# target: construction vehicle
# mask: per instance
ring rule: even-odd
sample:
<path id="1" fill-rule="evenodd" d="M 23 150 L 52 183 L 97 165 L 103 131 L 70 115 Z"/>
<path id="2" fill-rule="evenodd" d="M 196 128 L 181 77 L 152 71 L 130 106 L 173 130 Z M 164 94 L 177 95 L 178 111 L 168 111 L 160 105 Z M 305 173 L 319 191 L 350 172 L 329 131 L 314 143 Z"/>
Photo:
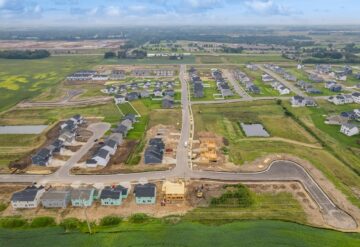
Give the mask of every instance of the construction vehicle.
<path id="1" fill-rule="evenodd" d="M 196 197 L 199 198 L 203 198 L 203 185 L 201 185 L 201 186 L 196 188 Z"/>

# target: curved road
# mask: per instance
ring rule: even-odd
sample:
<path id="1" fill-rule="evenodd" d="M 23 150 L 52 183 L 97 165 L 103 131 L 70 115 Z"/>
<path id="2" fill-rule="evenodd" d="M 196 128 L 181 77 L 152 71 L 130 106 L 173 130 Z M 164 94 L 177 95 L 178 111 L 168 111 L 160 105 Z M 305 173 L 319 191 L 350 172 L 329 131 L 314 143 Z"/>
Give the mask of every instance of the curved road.
<path id="1" fill-rule="evenodd" d="M 70 184 L 75 182 L 79 182 L 87 184 L 102 183 L 109 184 L 123 182 L 123 181 L 136 182 L 143 178 L 150 180 L 161 180 L 175 178 L 198 179 L 206 179 L 224 181 L 299 181 L 309 193 L 318 205 L 327 223 L 336 228 L 351 230 L 357 228 L 357 224 L 353 218 L 345 212 L 338 208 L 303 167 L 293 162 L 281 160 L 273 162 L 266 170 L 258 172 L 248 173 L 215 172 L 207 171 L 194 171 L 190 168 L 189 149 L 183 144 L 192 140 L 190 138 L 193 125 L 191 111 L 188 96 L 188 90 L 185 75 L 186 71 L 185 66 L 181 66 L 180 76 L 182 87 L 182 128 L 180 140 L 177 150 L 177 163 L 174 169 L 166 171 L 105 175 L 73 175 L 69 174 L 70 168 L 80 160 L 83 155 L 94 145 L 94 140 L 101 137 L 110 127 L 109 124 L 99 123 L 88 126 L 94 133 L 87 143 L 70 158 L 63 167 L 53 174 L 49 175 L 0 175 L 0 182 L 29 182 Z"/>

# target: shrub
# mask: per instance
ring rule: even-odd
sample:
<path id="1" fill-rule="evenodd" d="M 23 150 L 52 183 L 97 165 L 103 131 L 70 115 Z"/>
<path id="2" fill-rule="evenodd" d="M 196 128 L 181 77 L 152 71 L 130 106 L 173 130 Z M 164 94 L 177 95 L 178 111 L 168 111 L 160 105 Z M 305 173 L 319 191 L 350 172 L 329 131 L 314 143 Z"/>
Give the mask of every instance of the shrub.
<path id="1" fill-rule="evenodd" d="M 63 220 L 60 224 L 60 226 L 62 226 L 66 231 L 73 230 L 80 228 L 82 222 L 76 218 L 67 218 Z"/>
<path id="2" fill-rule="evenodd" d="M 37 217 L 33 219 L 30 225 L 30 227 L 34 228 L 43 227 L 53 226 L 56 225 L 55 219 L 52 217 L 42 216 L 44 217 Z"/>
<path id="3" fill-rule="evenodd" d="M 0 226 L 4 228 L 17 228 L 21 227 L 26 226 L 28 222 L 25 219 L 12 217 L 10 218 L 4 218 L 0 219 Z"/>
<path id="4" fill-rule="evenodd" d="M 103 226 L 112 226 L 117 225 L 122 222 L 122 218 L 121 217 L 113 216 L 107 216 L 103 218 L 102 218 L 100 222 L 100 225 Z"/>
<path id="5" fill-rule="evenodd" d="M 7 207 L 8 205 L 5 203 L 0 203 L 0 212 L 4 211 Z"/>
<path id="6" fill-rule="evenodd" d="M 143 223 L 149 220 L 150 217 L 147 215 L 143 213 L 135 213 L 137 214 L 133 214 L 129 219 L 130 222 L 133 223 Z"/>
<path id="7" fill-rule="evenodd" d="M 253 199 L 249 190 L 247 187 L 241 184 L 237 184 L 239 185 L 227 185 L 223 187 L 228 188 L 230 187 L 235 189 L 231 190 L 228 190 L 218 198 L 212 198 L 211 201 L 211 205 L 216 206 L 235 206 L 244 208 L 249 207 L 253 204 Z"/>

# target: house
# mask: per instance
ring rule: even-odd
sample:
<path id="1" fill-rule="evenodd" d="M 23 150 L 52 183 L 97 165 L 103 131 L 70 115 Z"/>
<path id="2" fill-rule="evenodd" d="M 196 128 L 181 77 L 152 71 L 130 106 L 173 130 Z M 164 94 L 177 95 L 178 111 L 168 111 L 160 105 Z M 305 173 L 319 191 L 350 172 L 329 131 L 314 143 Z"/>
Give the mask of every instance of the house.
<path id="1" fill-rule="evenodd" d="M 56 139 L 52 144 L 48 146 L 48 148 L 51 152 L 53 154 L 61 154 L 63 152 L 64 148 L 64 142 L 58 139 Z"/>
<path id="2" fill-rule="evenodd" d="M 321 64 L 317 64 L 316 66 L 315 64 L 315 69 L 318 73 L 323 74 L 328 74 L 330 73 L 332 69 L 331 65 Z"/>
<path id="3" fill-rule="evenodd" d="M 125 79 L 126 75 L 124 70 L 112 70 L 112 71 L 109 78 L 111 79 L 109 80 L 121 80 Z"/>
<path id="4" fill-rule="evenodd" d="M 109 80 L 109 76 L 104 74 L 96 74 L 92 76 L 92 80 L 95 81 L 105 81 Z"/>
<path id="5" fill-rule="evenodd" d="M 134 188 L 134 191 L 136 204 L 155 204 L 156 200 L 156 185 L 152 183 L 148 183 L 146 184 L 136 184 Z"/>
<path id="6" fill-rule="evenodd" d="M 272 82 L 276 80 L 275 79 L 269 75 L 267 74 L 263 74 L 262 77 L 262 81 L 266 83 L 268 82 Z"/>
<path id="7" fill-rule="evenodd" d="M 320 90 L 316 88 L 312 87 L 309 87 L 305 89 L 306 92 L 310 94 L 321 94 L 324 93 Z"/>
<path id="8" fill-rule="evenodd" d="M 306 98 L 298 95 L 291 97 L 291 103 L 293 107 L 297 107 L 312 106 L 316 106 L 316 102 L 312 99 L 310 98 Z"/>
<path id="9" fill-rule="evenodd" d="M 359 127 L 353 124 L 348 123 L 341 125 L 341 127 L 340 132 L 348 136 L 353 136 L 359 134 Z"/>
<path id="10" fill-rule="evenodd" d="M 246 84 L 246 90 L 251 93 L 258 94 L 260 94 L 260 90 L 256 85 L 252 84 Z"/>
<path id="11" fill-rule="evenodd" d="M 92 159 L 96 161 L 97 161 L 97 165 L 104 166 L 106 166 L 108 163 L 110 159 L 110 155 L 111 155 L 110 151 L 104 148 L 100 148 L 96 153 Z"/>
<path id="12" fill-rule="evenodd" d="M 342 91 L 342 86 L 338 84 L 337 84 L 330 86 L 329 90 L 333 92 L 338 92 Z"/>
<path id="13" fill-rule="evenodd" d="M 309 74 L 309 78 L 308 76 L 309 80 L 310 80 L 316 83 L 320 83 L 324 81 L 323 78 L 316 74 Z"/>
<path id="14" fill-rule="evenodd" d="M 121 104 L 126 103 L 126 97 L 123 95 L 115 95 L 114 98 L 115 104 Z"/>
<path id="15" fill-rule="evenodd" d="M 223 82 L 218 85 L 218 89 L 219 89 L 223 97 L 228 97 L 233 96 L 233 93 L 230 88 L 228 84 L 224 82 Z"/>
<path id="16" fill-rule="evenodd" d="M 352 97 L 354 102 L 358 104 L 360 104 L 360 93 L 358 92 L 354 92 L 353 94 L 352 92 Z"/>
<path id="17" fill-rule="evenodd" d="M 140 93 L 140 97 L 143 98 L 149 98 L 150 96 L 150 92 L 146 90 L 142 90 Z"/>
<path id="18" fill-rule="evenodd" d="M 247 64 L 246 67 L 248 69 L 254 71 L 258 70 L 258 67 L 256 65 L 252 64 Z"/>
<path id="19" fill-rule="evenodd" d="M 71 193 L 70 191 L 50 190 L 44 192 L 41 198 L 41 203 L 43 207 L 48 208 L 65 208 L 69 205 L 71 197 Z"/>
<path id="20" fill-rule="evenodd" d="M 168 96 L 164 96 L 166 97 L 163 97 L 162 102 L 162 108 L 167 109 L 174 108 L 174 101 L 173 97 Z"/>
<path id="21" fill-rule="evenodd" d="M 92 80 L 93 75 L 94 75 L 98 72 L 91 70 L 85 70 L 81 71 L 78 71 L 72 74 L 67 77 L 67 80 L 72 81 L 87 81 Z"/>
<path id="22" fill-rule="evenodd" d="M 283 76 L 285 80 L 296 82 L 297 80 L 298 79 L 294 76 L 288 73 L 285 73 Z"/>
<path id="23" fill-rule="evenodd" d="M 109 86 L 103 91 L 108 94 L 113 94 L 117 93 L 118 90 L 117 87 L 113 86 Z"/>
<path id="24" fill-rule="evenodd" d="M 117 206 L 121 205 L 122 201 L 122 200 L 126 198 L 128 194 L 128 189 L 120 185 L 116 185 L 118 186 L 108 186 L 104 188 L 101 192 L 100 197 L 101 205 L 104 206 L 113 206 L 111 205 Z"/>
<path id="25" fill-rule="evenodd" d="M 328 99 L 328 101 L 334 103 L 336 105 L 344 104 L 345 102 L 345 100 L 343 96 L 341 95 L 337 95 L 335 96 L 330 96 Z"/>
<path id="26" fill-rule="evenodd" d="M 346 94 L 344 95 L 343 95 L 345 99 L 345 104 L 355 103 L 354 102 L 354 100 L 352 95 L 350 94 Z"/>
<path id="27" fill-rule="evenodd" d="M 149 143 L 147 148 L 146 148 L 144 156 L 144 163 L 147 164 L 160 164 L 162 163 L 165 146 L 165 145 L 162 139 L 160 138 L 153 138 L 149 140 Z"/>
<path id="28" fill-rule="evenodd" d="M 35 155 L 31 157 L 32 164 L 38 166 L 48 166 L 51 161 L 52 155 L 52 153 L 50 149 L 46 148 L 43 148 L 39 150 Z"/>
<path id="29" fill-rule="evenodd" d="M 109 151 L 110 155 L 114 155 L 117 149 L 118 144 L 117 143 L 115 140 L 110 139 L 106 140 L 103 147 L 101 148 L 106 150 Z"/>
<path id="30" fill-rule="evenodd" d="M 174 70 L 168 69 L 157 69 L 159 70 L 154 70 L 154 74 L 158 77 L 173 77 L 174 75 Z"/>
<path id="31" fill-rule="evenodd" d="M 354 109 L 353 111 L 341 112 L 340 115 L 341 117 L 345 118 L 350 121 L 350 120 L 354 120 L 358 119 L 358 115 L 356 113 Z"/>
<path id="32" fill-rule="evenodd" d="M 131 93 L 127 93 L 126 98 L 128 101 L 133 101 L 139 99 L 139 95 L 140 96 L 138 92 L 129 92 Z"/>
<path id="33" fill-rule="evenodd" d="M 156 87 L 153 91 L 154 96 L 157 97 L 162 97 L 163 96 L 162 91 L 161 89 L 157 87 L 157 89 Z"/>
<path id="34" fill-rule="evenodd" d="M 13 193 L 11 200 L 11 204 L 14 209 L 22 209 L 35 208 L 39 205 L 41 196 L 45 191 L 45 190 L 43 186 L 37 187 L 33 185 L 34 186 L 29 186 L 24 189 L 24 190 L 17 192 Z"/>
<path id="35" fill-rule="evenodd" d="M 174 183 L 169 181 L 165 181 L 162 186 L 162 191 L 164 194 L 164 199 L 166 203 L 175 203 L 184 201 L 185 197 L 185 183 L 183 182 Z"/>
<path id="36" fill-rule="evenodd" d="M 145 77 L 150 76 L 150 70 L 144 69 L 136 69 L 132 71 L 132 75 L 138 77 Z"/>
<path id="37" fill-rule="evenodd" d="M 76 136 L 75 132 L 73 132 L 67 131 L 63 133 L 57 138 L 65 144 L 63 145 L 71 145 L 74 141 Z"/>
<path id="38" fill-rule="evenodd" d="M 126 137 L 128 132 L 132 127 L 132 121 L 128 119 L 126 119 L 122 121 L 114 131 L 115 133 L 119 133 L 122 134 L 123 137 Z"/>
<path id="39" fill-rule="evenodd" d="M 137 82 L 133 82 L 130 84 L 130 88 L 133 90 L 137 90 L 139 87 L 138 83 Z"/>
<path id="40" fill-rule="evenodd" d="M 71 192 L 71 203 L 73 207 L 90 207 L 92 204 L 96 195 L 95 190 L 94 188 L 82 188 L 78 189 L 73 189 Z"/>
<path id="41" fill-rule="evenodd" d="M 127 120 L 128 119 L 129 120 L 133 123 L 137 122 L 136 116 L 137 117 L 135 114 L 127 114 L 121 119 L 123 120 Z"/>
<path id="42" fill-rule="evenodd" d="M 195 83 L 194 84 L 194 97 L 196 98 L 200 98 L 204 97 L 204 90 L 203 83 L 201 82 L 197 82 Z"/>
<path id="43" fill-rule="evenodd" d="M 282 95 L 290 94 L 290 90 L 284 86 L 282 85 L 280 85 L 277 89 L 281 96 Z"/>
<path id="44" fill-rule="evenodd" d="M 164 91 L 163 94 L 165 96 L 167 96 L 174 97 L 175 93 L 175 91 L 171 89 L 168 89 Z"/>
<path id="45" fill-rule="evenodd" d="M 127 89 L 127 85 L 120 85 L 119 88 L 120 93 L 121 92 L 125 92 Z"/>

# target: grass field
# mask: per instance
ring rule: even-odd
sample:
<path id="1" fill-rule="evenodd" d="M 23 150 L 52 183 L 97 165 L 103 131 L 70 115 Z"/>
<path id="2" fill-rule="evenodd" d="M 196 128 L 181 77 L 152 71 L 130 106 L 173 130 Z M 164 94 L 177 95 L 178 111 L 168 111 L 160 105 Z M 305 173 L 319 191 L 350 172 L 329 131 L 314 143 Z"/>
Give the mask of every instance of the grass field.
<path id="1" fill-rule="evenodd" d="M 177 60 L 171 60 L 167 57 L 158 57 L 139 59 L 104 59 L 101 64 L 123 64 L 127 65 L 138 64 L 194 64 L 195 62 L 195 57 L 193 56 L 187 56 L 183 58 L 185 59 Z"/>
<path id="2" fill-rule="evenodd" d="M 355 205 L 360 206 L 360 203 L 354 192 L 360 189 L 360 179 L 348 166 L 337 158 L 327 150 L 306 146 L 306 144 L 314 144 L 316 141 L 312 135 L 293 120 L 285 117 L 282 108 L 273 101 L 259 101 L 253 102 L 220 105 L 212 106 L 194 105 L 193 110 L 195 122 L 195 133 L 202 131 L 209 131 L 225 137 L 229 140 L 229 156 L 231 161 L 240 165 L 271 154 L 290 154 L 301 158 L 310 162 L 323 172 L 325 176 L 344 192 Z M 359 159 L 353 153 L 332 137 L 319 129 L 315 127 L 311 114 L 317 114 L 321 116 L 322 112 L 318 113 L 314 113 L 315 109 L 305 108 L 291 108 L 300 119 L 304 119 L 310 128 L 314 130 L 320 138 L 333 146 L 337 153 L 347 160 L 353 165 L 360 164 Z M 244 138 L 241 130 L 238 124 L 240 120 L 246 122 L 258 122 L 262 123 L 271 135 L 303 143 L 299 143 L 287 142 L 279 140 L 252 138 Z M 284 104 L 289 105 L 288 101 Z"/>
<path id="3" fill-rule="evenodd" d="M 251 246 L 255 247 L 266 246 L 294 246 L 321 247 L 325 246 L 330 247 L 353 247 L 360 245 L 360 234 L 344 233 L 328 230 L 314 228 L 293 223 L 277 221 L 241 221 L 233 223 L 220 225 L 207 225 L 189 222 L 181 222 L 177 224 L 171 224 L 158 221 L 154 222 L 139 224 L 134 224 L 120 223 L 120 225 L 115 227 L 105 227 L 98 233 L 91 235 L 76 232 L 64 233 L 63 229 L 59 227 L 40 228 L 29 230 L 0 230 L 0 245 L 16 247 L 25 246 L 30 247 L 34 246 L 38 247 L 49 246 L 50 242 L 52 247 L 72 246 L 83 247 L 102 246 L 100 247 L 115 246 L 127 247 L 134 246 L 176 246 L 180 247 L 191 246 L 222 246 L 226 247 L 239 246 Z"/>
<path id="4" fill-rule="evenodd" d="M 195 115 L 195 132 L 204 131 L 216 132 L 234 141 L 245 138 L 239 124 L 240 122 L 249 123 L 262 123 L 271 136 L 284 138 L 305 143 L 316 143 L 316 140 L 311 137 L 308 133 L 292 120 L 284 115 L 282 108 L 273 101 L 258 101 L 254 102 L 247 102 L 231 104 L 206 106 L 202 105 L 193 105 L 193 112 Z"/>
<path id="5" fill-rule="evenodd" d="M 279 54 L 257 54 L 259 55 L 253 54 L 244 54 L 240 55 L 196 55 L 196 63 L 199 64 L 242 64 L 254 62 L 281 62 L 294 63 L 291 60 L 284 58 Z"/>
<path id="6" fill-rule="evenodd" d="M 57 57 L 50 57 L 45 59 L 33 60 L 0 59 L 0 112 L 7 109 L 22 100 L 32 98 L 48 90 L 50 95 L 52 91 L 56 92 L 56 85 L 60 83 L 67 75 L 77 70 L 86 69 L 90 68 L 100 62 L 101 57 L 97 56 L 73 56 L 69 57 L 65 56 L 59 56 Z M 56 97 L 56 94 L 51 96 Z"/>
<path id="7" fill-rule="evenodd" d="M 250 206 L 245 208 L 228 206 L 224 208 L 215 206 L 197 208 L 191 211 L 184 216 L 185 220 L 209 223 L 230 222 L 235 220 L 254 219 L 267 219 L 286 220 L 299 223 L 306 223 L 307 219 L 302 207 L 296 199 L 289 193 L 282 192 L 275 195 L 271 193 L 251 193 L 254 203 Z"/>

